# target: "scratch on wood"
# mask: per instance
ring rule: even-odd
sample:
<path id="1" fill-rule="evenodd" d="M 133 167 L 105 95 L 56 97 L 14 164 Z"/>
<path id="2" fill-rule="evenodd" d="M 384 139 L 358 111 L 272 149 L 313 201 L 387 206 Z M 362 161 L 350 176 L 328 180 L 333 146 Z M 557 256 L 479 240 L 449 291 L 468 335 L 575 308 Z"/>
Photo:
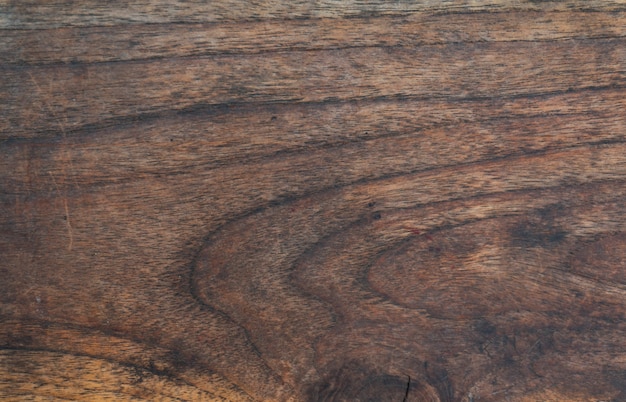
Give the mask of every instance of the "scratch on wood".
<path id="1" fill-rule="evenodd" d="M 62 121 L 57 115 L 52 107 L 44 100 L 43 95 L 43 91 L 34 77 L 31 72 L 27 72 L 42 99 L 43 106 L 47 109 L 57 123 L 59 129 L 62 135 L 64 143 L 66 143 L 67 137 L 67 132 L 65 126 Z M 64 161 L 69 165 L 71 173 L 75 172 L 73 164 L 73 160 L 70 152 L 67 147 L 63 147 L 64 153 Z M 75 184 L 78 188 L 78 184 L 76 181 L 75 175 L 71 174 Z M 63 167 L 65 179 L 67 175 L 65 171 L 65 167 Z"/>
<path id="2" fill-rule="evenodd" d="M 63 193 L 63 203 L 66 223 L 68 230 L 69 243 L 68 246 L 68 251 L 71 251 L 73 246 L 73 231 L 70 218 L 69 209 L 67 198 L 67 188 L 64 195 Z M 61 132 L 64 143 L 67 138 L 67 134 L 64 125 L 55 113 L 53 108 L 44 101 L 42 101 L 45 107 L 57 122 L 59 128 Z M 71 154 L 67 147 L 64 147 L 64 160 L 69 166 L 71 174 L 72 173 L 74 172 L 74 168 Z M 28 73 L 39 94 L 43 96 L 43 91 L 34 77 L 29 71 Z M 52 179 L 58 194 L 62 194 L 54 176 L 50 171 L 49 173 Z M 67 187 L 67 177 L 67 173 L 63 165 L 64 187 Z M 72 174 L 72 175 L 77 186 L 75 176 Z"/>
<path id="3" fill-rule="evenodd" d="M 68 229 L 69 244 L 68 245 L 68 251 L 71 251 L 73 246 L 73 231 L 70 218 L 69 209 L 66 195 L 63 195 L 63 202 L 65 214 L 66 225 Z M 50 172 L 48 172 L 52 179 L 55 187 L 58 194 L 61 194 L 60 190 L 55 179 L 53 174 Z"/>

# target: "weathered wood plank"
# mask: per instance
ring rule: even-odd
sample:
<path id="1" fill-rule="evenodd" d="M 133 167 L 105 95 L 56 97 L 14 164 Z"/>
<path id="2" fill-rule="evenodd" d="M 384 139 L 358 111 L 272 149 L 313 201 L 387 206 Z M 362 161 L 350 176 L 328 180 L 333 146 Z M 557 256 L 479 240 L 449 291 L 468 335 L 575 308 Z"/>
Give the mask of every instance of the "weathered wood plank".
<path id="1" fill-rule="evenodd" d="M 526 401 L 551 400 L 618 401 L 626 398 L 626 209 L 626 98 L 625 3 L 618 1 L 549 1 L 295 2 L 186 2 L 138 1 L 122 7 L 91 1 L 0 2 L 0 400 L 253 400 Z"/>

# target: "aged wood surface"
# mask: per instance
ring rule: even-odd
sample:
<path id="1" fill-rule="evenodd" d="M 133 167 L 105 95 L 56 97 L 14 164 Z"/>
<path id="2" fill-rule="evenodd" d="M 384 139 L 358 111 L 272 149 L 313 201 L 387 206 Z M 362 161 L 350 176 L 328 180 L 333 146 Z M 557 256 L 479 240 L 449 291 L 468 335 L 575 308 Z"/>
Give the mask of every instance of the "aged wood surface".
<path id="1" fill-rule="evenodd" d="M 191 1 L 139 0 L 135 2 L 0 0 L 0 400 L 459 401 L 626 401 L 626 1 L 453 0 L 449 1 Z"/>

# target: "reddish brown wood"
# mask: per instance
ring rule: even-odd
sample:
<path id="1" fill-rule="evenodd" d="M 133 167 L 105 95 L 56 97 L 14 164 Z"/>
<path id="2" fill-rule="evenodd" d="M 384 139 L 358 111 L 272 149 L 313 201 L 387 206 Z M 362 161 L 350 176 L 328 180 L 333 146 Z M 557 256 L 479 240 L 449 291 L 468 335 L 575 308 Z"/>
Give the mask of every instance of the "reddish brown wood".
<path id="1" fill-rule="evenodd" d="M 94 1 L 0 2 L 0 399 L 310 401 L 620 401 L 626 398 L 625 298 L 626 294 L 626 99 L 626 9 L 621 1 L 543 1 L 299 2 L 219 2 L 142 0 L 123 7 Z"/>

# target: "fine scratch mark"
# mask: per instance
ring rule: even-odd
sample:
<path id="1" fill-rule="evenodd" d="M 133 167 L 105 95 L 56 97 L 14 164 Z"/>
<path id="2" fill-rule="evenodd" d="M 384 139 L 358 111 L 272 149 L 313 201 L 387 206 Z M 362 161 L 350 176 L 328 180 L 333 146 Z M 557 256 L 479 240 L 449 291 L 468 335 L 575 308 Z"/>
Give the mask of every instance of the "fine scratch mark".
<path id="1" fill-rule="evenodd" d="M 68 245 L 68 251 L 72 251 L 73 241 L 73 230 L 71 224 L 68 204 L 66 196 L 63 196 L 63 205 L 64 205 L 66 225 L 68 229 L 69 244 Z M 58 186 L 54 176 L 51 172 L 48 172 L 52 179 L 58 194 L 61 194 Z"/>
<path id="2" fill-rule="evenodd" d="M 69 166 L 70 174 L 73 179 L 76 186 L 79 187 L 74 173 L 75 171 L 73 164 L 72 156 L 67 146 L 67 133 L 64 125 L 61 119 L 57 115 L 54 110 L 44 99 L 42 90 L 32 73 L 28 72 L 31 79 L 39 94 L 42 98 L 43 105 L 48 111 L 56 122 L 62 135 L 63 143 L 65 145 L 63 148 L 64 163 L 62 167 L 64 193 L 61 193 L 60 189 L 52 172 L 48 171 L 53 181 L 55 187 L 58 194 L 62 196 L 66 223 L 68 230 L 69 243 L 68 246 L 68 251 L 71 251 L 73 246 L 73 231 L 70 218 L 67 196 L 68 190 L 66 164 Z"/>
<path id="3" fill-rule="evenodd" d="M 61 120 L 57 116 L 53 108 L 42 98 L 43 105 L 48 111 L 56 121 L 59 127 L 64 139 L 66 138 L 66 132 L 65 127 Z M 30 71 L 28 74 L 29 75 L 40 96 L 43 96 L 43 91 L 35 78 Z"/>
<path id="4" fill-rule="evenodd" d="M 58 116 L 55 112 L 51 105 L 46 102 L 43 97 L 43 92 L 40 86 L 31 72 L 28 72 L 29 75 L 40 96 L 42 97 L 42 101 L 43 106 L 51 115 L 56 122 L 61 133 L 62 134 L 63 144 L 67 145 L 67 134 L 66 127 L 62 120 Z M 79 187 L 74 174 L 75 170 L 73 164 L 73 160 L 70 152 L 67 146 L 63 148 L 64 152 L 65 161 L 69 166 L 75 186 Z M 65 167 L 63 167 L 64 176 L 67 178 L 67 174 L 65 172 Z M 67 116 L 66 119 L 67 122 Z"/>
<path id="5" fill-rule="evenodd" d="M 408 397 L 410 388 L 411 380 L 410 376 L 408 376 L 408 381 L 404 397 L 402 402 L 407 402 Z"/>

